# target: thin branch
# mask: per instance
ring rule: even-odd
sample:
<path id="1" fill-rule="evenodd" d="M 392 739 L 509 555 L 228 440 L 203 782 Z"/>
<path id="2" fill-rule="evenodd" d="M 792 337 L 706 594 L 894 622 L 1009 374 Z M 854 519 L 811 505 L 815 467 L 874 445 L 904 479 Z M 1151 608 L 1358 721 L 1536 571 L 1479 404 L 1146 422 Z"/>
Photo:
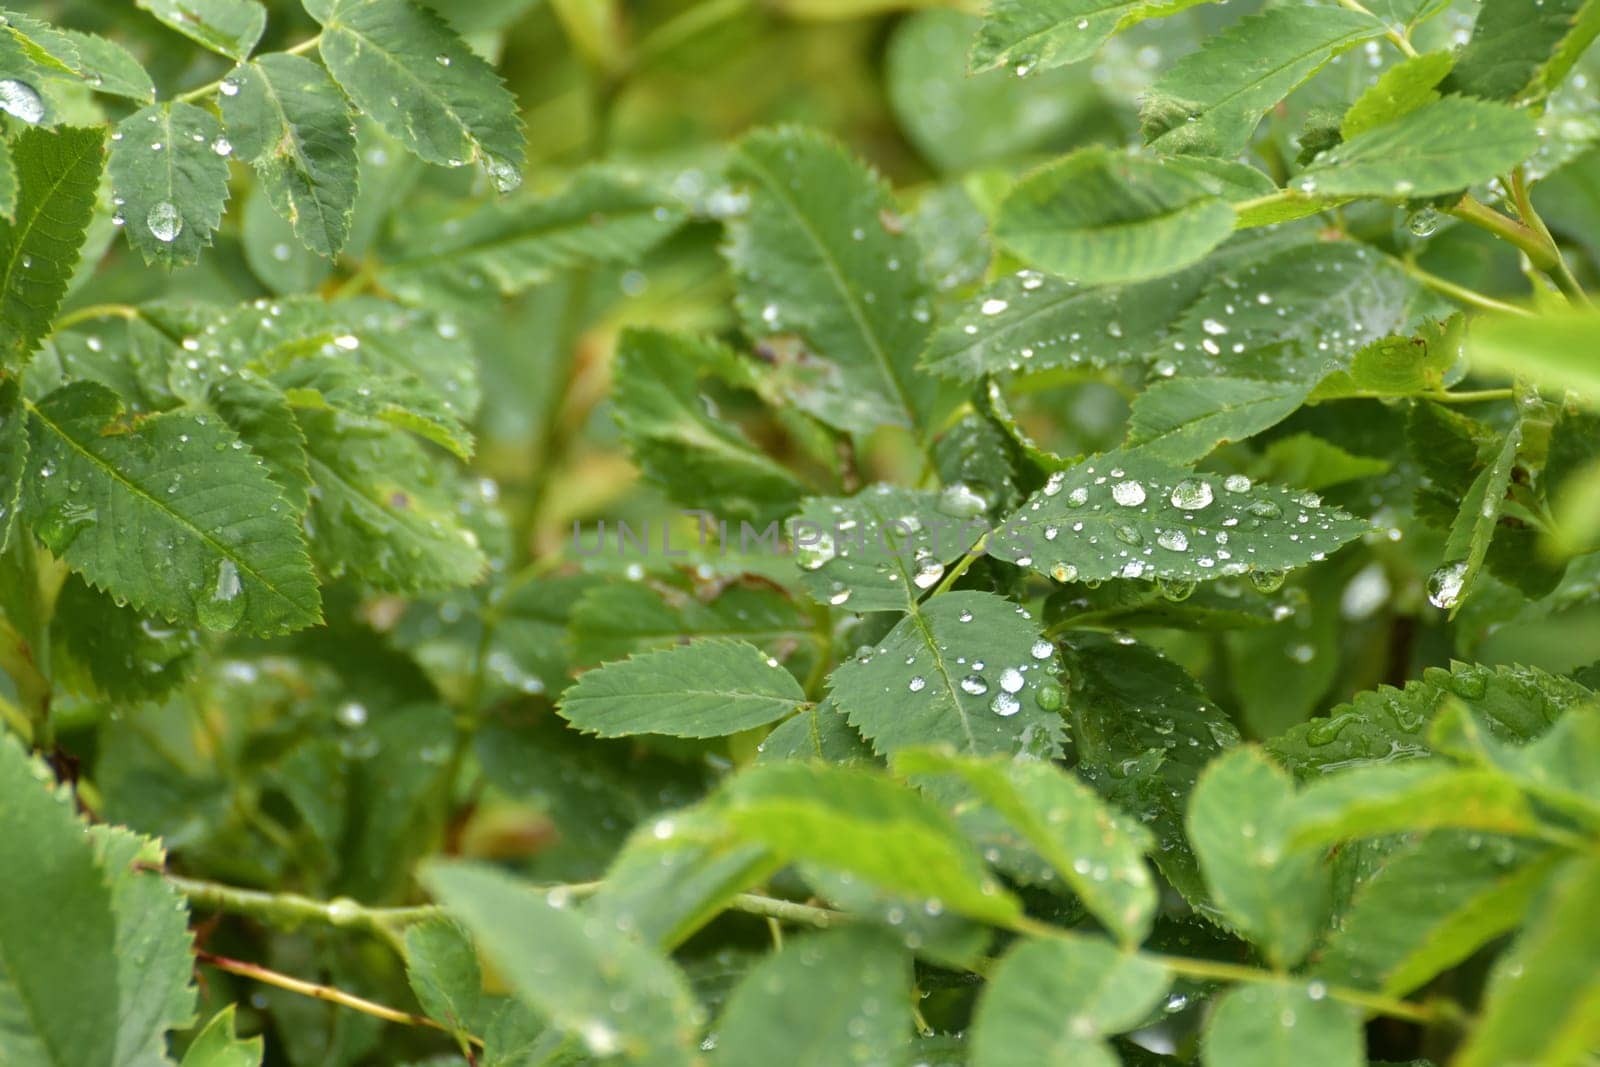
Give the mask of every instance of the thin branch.
<path id="1" fill-rule="evenodd" d="M 346 992 L 337 988 L 292 977 L 259 965 L 216 955 L 203 951 L 196 951 L 197 961 L 219 970 L 251 979 L 304 996 L 331 1003 L 397 1024 L 433 1029 L 454 1035 L 459 1032 L 431 1018 L 393 1008 Z M 468 1033 L 463 1035 L 473 1046 L 484 1047 L 483 1039 Z"/>
<path id="2" fill-rule="evenodd" d="M 1384 35 L 1408 58 L 1416 58 L 1419 54 L 1406 36 L 1386 24 Z M 1342 7 L 1367 15 L 1377 21 L 1381 21 L 1376 15 L 1357 0 L 1337 0 Z"/>
<path id="3" fill-rule="evenodd" d="M 230 74 L 173 97 L 173 102 L 191 103 L 205 97 L 218 90 L 222 83 L 232 74 L 230 70 Z M 281 51 L 285 54 L 299 55 L 316 47 L 320 43 L 321 33 Z"/>
<path id="4" fill-rule="evenodd" d="M 1461 303 L 1484 310 L 1530 318 L 1536 317 L 1534 312 L 1520 306 L 1508 303 L 1431 273 L 1409 261 L 1401 260 L 1400 265 L 1405 272 L 1425 286 Z"/>

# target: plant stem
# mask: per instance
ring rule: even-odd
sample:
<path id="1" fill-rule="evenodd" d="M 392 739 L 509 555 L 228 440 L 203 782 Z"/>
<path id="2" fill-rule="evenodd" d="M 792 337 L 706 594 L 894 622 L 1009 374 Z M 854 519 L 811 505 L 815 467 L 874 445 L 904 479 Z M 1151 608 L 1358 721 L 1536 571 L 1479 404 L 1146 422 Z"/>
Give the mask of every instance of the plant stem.
<path id="1" fill-rule="evenodd" d="M 1519 165 L 1511 173 L 1507 183 L 1512 195 L 1513 204 L 1523 222 L 1537 232 L 1553 253 L 1554 263 L 1551 276 L 1562 291 L 1579 303 L 1588 305 L 1590 301 L 1573 274 L 1552 234 L 1533 205 L 1523 166 Z"/>
<path id="2" fill-rule="evenodd" d="M 1408 39 L 1402 34 L 1392 28 L 1385 27 L 1385 35 L 1407 58 L 1415 58 L 1418 54 Z M 1377 16 L 1357 0 L 1338 0 L 1341 6 L 1353 11 L 1368 15 L 1378 22 Z"/>
<path id="3" fill-rule="evenodd" d="M 948 591 L 959 578 L 964 574 L 974 561 L 983 555 L 988 534 L 983 534 L 950 569 L 930 595 L 930 599 Z"/>
<path id="4" fill-rule="evenodd" d="M 172 98 L 173 102 L 191 103 L 216 91 L 228 75 L 224 76 L 191 90 L 176 95 Z M 283 54 L 298 55 L 315 48 L 320 42 L 321 32 L 312 37 L 283 50 Z"/>
<path id="5" fill-rule="evenodd" d="M 1272 983 L 1303 980 L 1293 976 L 1228 962 L 1141 952 L 1141 956 L 1166 968 L 1174 974 L 1197 979 L 1257 983 Z M 1425 1024 L 1442 1021 L 1446 1014 L 1433 1005 L 1417 1003 L 1360 990 L 1323 984 L 1327 998 L 1354 1005 L 1372 1013 Z M 1052 938 L 1070 942 L 1086 941 L 1085 936 L 1029 917 L 1024 917 L 1012 924 L 1012 929 L 1027 936 Z"/>
<path id="6" fill-rule="evenodd" d="M 390 938 L 398 928 L 445 914 L 439 906 L 381 907 L 363 905 L 346 897 L 323 901 L 293 893 L 271 893 L 167 874 L 166 881 L 198 906 L 229 913 L 249 916 L 270 924 L 292 927 L 308 922 L 318 922 L 342 928 L 362 930 Z M 851 919 L 846 914 L 819 907 L 758 894 L 742 893 L 730 899 L 729 910 L 823 929 Z M 600 881 L 540 887 L 547 893 L 577 898 L 592 895 L 604 885 Z"/>
<path id="7" fill-rule="evenodd" d="M 1401 260 L 1400 265 L 1405 272 L 1425 286 L 1462 303 L 1485 310 L 1531 318 L 1536 314 L 1525 308 L 1502 301 L 1429 272 L 1409 261 Z"/>
<path id="8" fill-rule="evenodd" d="M 199 962 L 225 972 L 248 978 L 305 996 L 342 1006 L 392 1023 L 434 1029 L 451 1035 L 457 1032 L 443 1024 L 427 1017 L 393 1008 L 343 991 L 337 988 L 292 977 L 256 964 L 215 955 L 204 951 L 197 951 L 195 955 Z M 467 1033 L 466 1040 L 478 1047 L 483 1047 L 483 1039 Z"/>
<path id="9" fill-rule="evenodd" d="M 131 320 L 141 317 L 138 308 L 124 304 L 107 303 L 85 306 L 60 316 L 52 326 L 52 333 L 58 332 L 84 321 L 100 318 L 120 318 Z"/>
<path id="10" fill-rule="evenodd" d="M 1588 305 L 1589 300 L 1571 272 L 1553 238 L 1533 210 L 1530 202 L 1526 208 L 1528 221 L 1519 221 L 1491 208 L 1467 193 L 1456 205 L 1448 209 L 1448 213 L 1487 230 L 1521 250 L 1535 268 L 1547 275 L 1568 298 L 1577 303 Z"/>

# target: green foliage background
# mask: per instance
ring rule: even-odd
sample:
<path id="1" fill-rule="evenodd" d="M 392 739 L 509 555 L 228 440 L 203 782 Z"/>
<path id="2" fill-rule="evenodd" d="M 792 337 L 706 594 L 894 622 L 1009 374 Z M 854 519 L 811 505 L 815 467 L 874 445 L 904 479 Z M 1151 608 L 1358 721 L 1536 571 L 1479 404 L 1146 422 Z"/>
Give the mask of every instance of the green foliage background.
<path id="1" fill-rule="evenodd" d="M 1593 1064 L 1600 1056 L 1600 322 L 1589 297 L 1600 281 L 1600 0 L 1165 3 L 995 0 L 986 9 L 881 0 L 137 0 L 41 0 L 0 16 L 0 1065 L 644 1064 Z"/>

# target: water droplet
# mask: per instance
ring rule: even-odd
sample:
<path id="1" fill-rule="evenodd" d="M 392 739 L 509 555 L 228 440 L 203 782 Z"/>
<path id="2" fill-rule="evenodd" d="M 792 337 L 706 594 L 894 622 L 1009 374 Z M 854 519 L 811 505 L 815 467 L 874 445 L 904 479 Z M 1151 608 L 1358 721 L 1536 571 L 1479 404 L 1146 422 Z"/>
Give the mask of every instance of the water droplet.
<path id="1" fill-rule="evenodd" d="M 1467 570 L 1467 564 L 1464 560 L 1444 563 L 1430 575 L 1426 583 L 1426 592 L 1430 603 L 1435 607 L 1446 610 L 1452 610 L 1459 604 Z"/>
<path id="2" fill-rule="evenodd" d="M 937 584 L 944 574 L 945 569 L 942 563 L 936 559 L 928 558 L 919 563 L 913 575 L 912 581 L 919 589 L 928 589 Z"/>
<path id="3" fill-rule="evenodd" d="M 230 97 L 237 95 L 240 90 L 239 84 L 231 79 L 225 79 L 219 83 L 218 88 L 222 95 Z"/>
<path id="4" fill-rule="evenodd" d="M 1146 492 L 1144 488 L 1139 482 L 1130 480 L 1119 482 L 1112 487 L 1112 497 L 1120 505 L 1128 507 L 1136 507 L 1144 503 L 1146 496 Z"/>
<path id="5" fill-rule="evenodd" d="M 0 109 L 20 120 L 31 125 L 39 123 L 43 119 L 45 111 L 44 103 L 39 93 L 30 85 L 15 78 L 0 79 Z"/>
<path id="6" fill-rule="evenodd" d="M 1282 588 L 1286 579 L 1286 572 L 1280 569 L 1264 568 L 1252 568 L 1249 573 L 1249 578 L 1253 586 L 1262 593 L 1272 593 Z"/>
<path id="7" fill-rule="evenodd" d="M 214 580 L 196 605 L 197 618 L 204 627 L 216 631 L 227 631 L 233 629 L 244 615 L 245 599 L 237 567 L 231 560 L 224 559 L 219 562 Z"/>
<path id="8" fill-rule="evenodd" d="M 1047 683 L 1039 688 L 1035 695 L 1036 702 L 1042 710 L 1051 711 L 1057 710 L 1062 706 L 1064 695 L 1060 687 L 1052 683 Z"/>
<path id="9" fill-rule="evenodd" d="M 993 712 L 1002 717 L 1009 717 L 1016 714 L 1020 709 L 1020 703 L 1014 695 L 1006 692 L 1001 692 L 995 697 L 990 706 Z"/>
<path id="10" fill-rule="evenodd" d="M 1182 552 L 1188 550 L 1188 540 L 1186 535 L 1182 530 L 1171 529 L 1161 531 L 1157 536 L 1157 545 L 1172 551 Z"/>
<path id="11" fill-rule="evenodd" d="M 955 482 L 943 489 L 940 494 L 938 507 L 941 512 L 959 518 L 972 518 L 984 512 L 988 505 L 988 501 L 964 483 Z"/>
<path id="12" fill-rule="evenodd" d="M 1433 206 L 1426 206 L 1408 214 L 1406 221 L 1406 226 L 1410 233 L 1419 238 L 1425 238 L 1431 236 L 1438 228 L 1442 220 L 1441 214 Z"/>
<path id="13" fill-rule="evenodd" d="M 1168 601 L 1178 602 L 1188 599 L 1194 592 L 1198 584 L 1196 579 L 1185 577 L 1165 577 L 1157 579 L 1157 589 L 1161 596 Z"/>
<path id="14" fill-rule="evenodd" d="M 170 243 L 176 240 L 183 228 L 183 220 L 175 205 L 168 201 L 163 200 L 156 203 L 147 214 L 146 223 L 152 235 L 158 240 L 164 243 Z"/>
<path id="15" fill-rule="evenodd" d="M 1241 493 L 1248 492 L 1252 486 L 1252 482 L 1250 478 L 1242 474 L 1230 474 L 1223 481 L 1224 488 L 1230 493 Z"/>
<path id="16" fill-rule="evenodd" d="M 1170 499 L 1172 506 L 1187 511 L 1197 511 L 1207 507 L 1214 501 L 1213 491 L 1208 481 L 1200 479 L 1184 479 L 1177 484 L 1171 492 Z"/>
<path id="17" fill-rule="evenodd" d="M 960 684 L 962 690 L 970 695 L 979 696 L 986 694 L 989 687 L 987 682 L 981 675 L 969 674 L 961 679 Z"/>
<path id="18" fill-rule="evenodd" d="M 230 156 L 232 152 L 232 145 L 226 137 L 218 137 L 211 146 L 214 153 L 219 156 L 224 157 Z"/>
<path id="19" fill-rule="evenodd" d="M 1004 692 L 1013 694 L 1023 689 L 1024 681 L 1022 673 L 1016 668 L 1007 666 L 1002 673 L 1000 679 L 1000 687 Z"/>
<path id="20" fill-rule="evenodd" d="M 1054 654 L 1054 646 L 1049 640 L 1041 639 L 1034 643 L 1030 650 L 1030 654 L 1034 659 L 1043 661 L 1051 658 Z"/>
<path id="21" fill-rule="evenodd" d="M 926 683 L 926 679 L 919 675 L 911 678 L 908 683 L 908 690 L 914 693 L 922 691 L 925 687 Z"/>
<path id="22" fill-rule="evenodd" d="M 1052 567 L 1050 573 L 1052 578 L 1058 582 L 1069 583 L 1076 580 L 1079 572 L 1075 565 L 1064 562 L 1057 562 Z"/>
<path id="23" fill-rule="evenodd" d="M 519 169 L 508 161 L 489 157 L 485 164 L 485 169 L 497 191 L 502 194 L 513 192 L 523 184 L 523 177 Z"/>

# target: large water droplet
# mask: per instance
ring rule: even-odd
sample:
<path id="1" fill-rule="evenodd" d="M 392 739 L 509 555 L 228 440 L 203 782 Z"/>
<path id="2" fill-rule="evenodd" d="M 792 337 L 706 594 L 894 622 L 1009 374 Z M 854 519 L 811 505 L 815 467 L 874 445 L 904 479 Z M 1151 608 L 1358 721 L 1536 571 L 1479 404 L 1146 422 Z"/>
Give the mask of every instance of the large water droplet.
<path id="1" fill-rule="evenodd" d="M 1146 496 L 1145 489 L 1138 481 L 1120 481 L 1112 487 L 1112 497 L 1120 505 L 1130 507 L 1136 507 L 1144 503 Z"/>
<path id="2" fill-rule="evenodd" d="M 519 188 L 523 182 L 522 174 L 516 166 L 505 160 L 490 158 L 486 163 L 485 168 L 497 191 L 503 194 L 512 192 Z"/>
<path id="3" fill-rule="evenodd" d="M 1430 575 L 1426 584 L 1426 591 L 1430 603 L 1437 608 L 1448 610 L 1455 608 L 1460 601 L 1467 570 L 1467 564 L 1464 560 L 1444 563 Z"/>
<path id="4" fill-rule="evenodd" d="M 1036 702 L 1041 709 L 1048 711 L 1058 710 L 1062 706 L 1064 693 L 1058 685 L 1046 683 L 1039 688 L 1035 695 Z"/>
<path id="5" fill-rule="evenodd" d="M 944 565 L 935 558 L 928 558 L 918 564 L 912 578 L 913 583 L 920 589 L 929 589 L 939 582 L 945 571 Z"/>
<path id="6" fill-rule="evenodd" d="M 1280 569 L 1262 568 L 1255 568 L 1249 571 L 1249 577 L 1252 584 L 1257 590 L 1263 593 L 1270 593 L 1275 592 L 1283 586 L 1286 578 L 1286 572 Z"/>
<path id="7" fill-rule="evenodd" d="M 1407 229 L 1415 236 L 1424 238 L 1432 235 L 1438 228 L 1442 219 L 1440 212 L 1431 206 L 1426 206 L 1408 214 L 1406 221 Z"/>
<path id="8" fill-rule="evenodd" d="M 981 675 L 970 674 L 961 679 L 960 684 L 963 691 L 971 695 L 980 696 L 987 693 L 989 687 L 987 682 Z"/>
<path id="9" fill-rule="evenodd" d="M 996 714 L 1002 717 L 1009 717 L 1016 714 L 1020 708 L 1020 703 L 1014 695 L 1006 692 L 1000 692 L 991 703 L 991 710 Z"/>
<path id="10" fill-rule="evenodd" d="M 1207 481 L 1200 479 L 1184 479 L 1175 486 L 1170 495 L 1170 502 L 1174 507 L 1187 511 L 1194 511 L 1206 508 L 1214 501 L 1213 489 Z"/>
<path id="11" fill-rule="evenodd" d="M 246 605 L 239 574 L 236 565 L 230 560 L 224 559 L 219 563 L 214 580 L 196 604 L 197 617 L 201 624 L 208 629 L 216 631 L 227 631 L 233 629 L 241 619 Z"/>
<path id="12" fill-rule="evenodd" d="M 0 79 L 0 109 L 25 123 L 36 124 L 43 119 L 45 110 L 44 102 L 39 94 L 31 85 L 16 79 Z"/>
<path id="13" fill-rule="evenodd" d="M 152 235 L 158 240 L 164 243 L 170 243 L 176 240 L 183 228 L 183 220 L 175 205 L 168 201 L 158 201 L 147 214 L 146 223 Z"/>

